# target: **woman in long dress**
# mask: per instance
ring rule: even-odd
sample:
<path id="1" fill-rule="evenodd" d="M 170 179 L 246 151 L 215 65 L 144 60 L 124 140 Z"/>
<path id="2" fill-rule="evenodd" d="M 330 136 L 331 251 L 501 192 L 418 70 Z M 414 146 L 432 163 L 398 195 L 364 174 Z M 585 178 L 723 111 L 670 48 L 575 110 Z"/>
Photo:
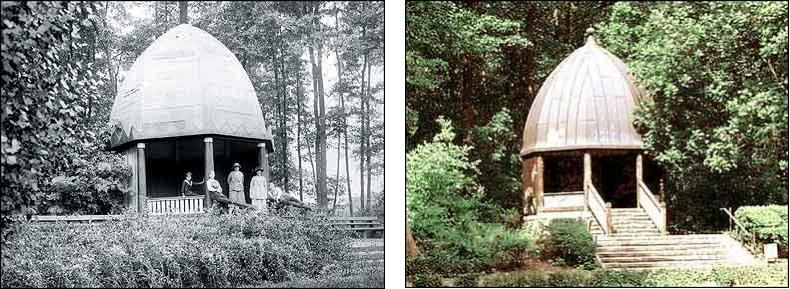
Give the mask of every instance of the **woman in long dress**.
<path id="1" fill-rule="evenodd" d="M 252 200 L 252 205 L 262 211 L 267 212 L 267 197 L 268 193 L 267 186 L 267 181 L 263 174 L 263 169 L 259 167 L 255 169 L 256 175 L 252 178 L 250 186 L 250 197 Z"/>
<path id="2" fill-rule="evenodd" d="M 244 196 L 244 191 L 243 184 L 244 178 L 243 174 L 240 170 L 240 165 L 237 163 L 233 163 L 233 170 L 228 176 L 229 198 L 233 201 L 244 204 L 247 204 Z"/>

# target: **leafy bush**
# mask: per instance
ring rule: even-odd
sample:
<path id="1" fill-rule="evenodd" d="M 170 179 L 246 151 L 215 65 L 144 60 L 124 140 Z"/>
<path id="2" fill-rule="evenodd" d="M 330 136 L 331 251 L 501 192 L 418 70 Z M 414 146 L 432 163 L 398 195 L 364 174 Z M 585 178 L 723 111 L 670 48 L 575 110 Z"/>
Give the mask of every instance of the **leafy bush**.
<path id="1" fill-rule="evenodd" d="M 552 260 L 559 258 L 564 264 L 572 266 L 580 266 L 589 269 L 597 267 L 596 251 L 596 244 L 583 221 L 572 219 L 553 219 L 547 227 L 548 235 L 543 241 L 544 247 L 544 258 Z"/>
<path id="2" fill-rule="evenodd" d="M 645 279 L 647 275 L 647 271 L 643 271 L 605 270 L 598 270 L 593 272 L 592 278 L 589 282 L 588 286 L 593 287 L 630 287 L 643 286 Z"/>
<path id="3" fill-rule="evenodd" d="M 33 223 L 16 223 L 11 225 L 12 232 L 2 245 L 2 276 L 0 280 L 2 287 L 229 287 L 352 275 L 355 266 L 351 266 L 350 239 L 346 234 L 331 229 L 330 224 L 321 217 L 285 218 L 250 211 L 223 215 L 211 213 L 198 216 L 142 216 L 128 215 L 126 219 L 95 224 L 57 223 L 53 224 Z"/>
<path id="4" fill-rule="evenodd" d="M 436 135 L 433 142 L 421 145 L 407 154 L 407 201 L 409 222 L 415 239 L 423 252 L 422 257 L 409 261 L 408 270 L 411 274 L 426 273 L 455 274 L 511 266 L 519 263 L 522 252 L 529 247 L 532 242 L 531 238 L 522 232 L 509 230 L 502 224 L 498 224 L 511 214 L 499 207 L 484 200 L 483 189 L 474 181 L 475 163 L 469 161 L 467 155 L 469 147 L 463 147 L 452 144 L 455 135 L 449 122 L 438 118 L 442 131 Z"/>
<path id="5" fill-rule="evenodd" d="M 470 273 L 466 274 L 463 274 L 458 276 L 454 285 L 454 287 L 478 287 L 478 281 L 477 283 L 478 274 L 476 273 Z"/>
<path id="6" fill-rule="evenodd" d="M 417 274 L 416 276 L 415 274 L 414 285 L 416 287 L 442 287 L 441 277 L 431 274 Z"/>
<path id="7" fill-rule="evenodd" d="M 751 233 L 756 234 L 758 244 L 772 243 L 773 242 L 777 243 L 780 250 L 786 257 L 788 245 L 788 234 L 787 230 L 788 222 L 788 206 L 770 205 L 772 206 L 746 206 L 738 208 L 735 213 L 736 219 Z M 742 241 L 750 245 L 756 245 L 751 243 L 751 235 L 747 235 L 743 230 L 736 226 L 735 231 L 735 236 Z"/>

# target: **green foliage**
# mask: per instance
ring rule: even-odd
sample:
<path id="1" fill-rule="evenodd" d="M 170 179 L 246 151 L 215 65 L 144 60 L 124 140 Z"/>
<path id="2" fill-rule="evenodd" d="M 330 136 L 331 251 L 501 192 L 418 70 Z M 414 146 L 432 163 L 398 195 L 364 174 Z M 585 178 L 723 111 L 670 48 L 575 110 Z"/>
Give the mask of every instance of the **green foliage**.
<path id="1" fill-rule="evenodd" d="M 714 226 L 722 227 L 726 222 L 717 208 L 770 203 L 787 203 L 788 102 L 787 3 L 776 2 L 636 3 L 621 2 L 614 5 L 609 21 L 598 26 L 603 46 L 626 60 L 637 81 L 655 100 L 636 112 L 635 123 L 642 135 L 648 152 L 668 173 L 668 209 L 685 212 L 673 221 L 677 229 Z"/>
<path id="2" fill-rule="evenodd" d="M 483 190 L 474 180 L 476 169 L 475 163 L 470 162 L 467 155 L 470 148 L 465 146 L 458 146 L 451 143 L 455 136 L 450 122 L 441 117 L 437 121 L 444 128 L 434 138 L 434 142 L 424 144 L 411 151 L 407 155 L 407 200 L 408 216 L 414 236 L 418 239 L 429 239 L 441 237 L 441 230 L 458 225 L 463 225 L 476 221 L 479 210 L 483 207 L 487 207 L 483 202 Z"/>
<path id="3" fill-rule="evenodd" d="M 497 52 L 502 46 L 528 46 L 529 42 L 517 33 L 521 25 L 519 22 L 504 20 L 491 15 L 478 15 L 451 2 L 443 1 L 434 2 L 411 2 L 406 4 L 407 26 L 406 40 L 407 50 L 406 56 L 407 72 L 406 80 L 408 85 L 412 85 L 420 89 L 435 89 L 448 78 L 440 76 L 448 72 L 448 61 L 442 57 L 448 54 L 454 55 L 467 54 L 485 54 Z"/>
<path id="4" fill-rule="evenodd" d="M 410 270 L 416 273 L 422 270 L 441 274 L 471 272 L 493 267 L 511 266 L 520 262 L 521 252 L 530 246 L 533 241 L 528 234 L 507 229 L 503 224 L 493 223 L 502 221 L 505 211 L 485 200 L 482 188 L 475 181 L 475 163 L 470 163 L 467 156 L 469 148 L 455 145 L 451 143 L 455 136 L 450 122 L 439 117 L 438 122 L 443 128 L 441 132 L 435 136 L 433 142 L 421 145 L 407 154 L 407 202 L 409 223 L 414 237 L 423 252 L 422 256 L 416 260 L 411 261 Z"/>
<path id="5" fill-rule="evenodd" d="M 430 274 L 417 274 L 416 276 L 415 274 L 414 285 L 416 287 L 441 287 L 442 285 L 441 278 L 438 276 Z"/>
<path id="6" fill-rule="evenodd" d="M 646 271 L 636 271 L 614 270 L 598 270 L 593 272 L 592 278 L 587 285 L 591 287 L 632 287 L 643 286 L 646 277 L 648 272 Z"/>
<path id="7" fill-rule="evenodd" d="M 369 272 L 352 265 L 350 238 L 342 232 L 330 229 L 331 225 L 321 217 L 285 218 L 249 211 L 244 213 L 161 217 L 129 215 L 123 220 L 94 224 L 60 223 L 53 224 L 17 223 L 11 225 L 11 233 L 2 244 L 2 287 L 232 287 L 324 278 L 341 278 Z"/>
<path id="8" fill-rule="evenodd" d="M 510 111 L 504 108 L 493 116 L 486 126 L 474 127 L 469 133 L 470 142 L 476 144 L 474 150 L 470 151 L 470 157 L 474 160 L 479 160 L 480 174 L 487 177 L 480 178 L 480 184 L 485 188 L 489 197 L 505 208 L 516 208 L 520 210 L 522 206 L 521 181 L 521 161 L 519 155 L 519 148 L 512 145 L 511 140 L 517 135 L 512 132 L 513 122 Z"/>
<path id="9" fill-rule="evenodd" d="M 757 286 L 788 286 L 787 263 L 778 263 L 768 265 L 732 267 L 693 268 L 646 270 L 633 271 L 629 270 L 610 270 L 600 269 L 592 271 L 576 270 L 557 271 L 553 272 L 527 271 L 496 273 L 478 277 L 480 286 L 489 287 L 661 287 L 716 286 L 720 287 L 737 285 L 744 286 L 748 285 Z"/>
<path id="10" fill-rule="evenodd" d="M 462 274 L 457 277 L 456 278 L 455 282 L 454 287 L 478 287 L 478 283 L 477 279 L 479 275 L 478 273 L 469 273 L 467 274 Z"/>
<path id="11" fill-rule="evenodd" d="M 734 232 L 736 237 L 741 241 L 751 245 L 758 245 L 768 243 L 777 243 L 780 251 L 787 252 L 788 246 L 788 234 L 787 230 L 788 224 L 788 206 L 771 205 L 773 206 L 746 206 L 738 208 L 735 212 L 735 217 L 746 229 L 750 233 L 756 234 L 757 244 L 752 244 L 752 239 L 750 234 L 746 234 L 741 228 L 735 225 Z"/>
<path id="12" fill-rule="evenodd" d="M 542 242 L 544 245 L 544 258 L 551 260 L 559 259 L 565 264 L 571 266 L 579 266 L 587 269 L 591 269 L 597 267 L 596 250 L 596 244 L 583 221 L 574 219 L 552 219 L 547 228 L 548 234 Z"/>

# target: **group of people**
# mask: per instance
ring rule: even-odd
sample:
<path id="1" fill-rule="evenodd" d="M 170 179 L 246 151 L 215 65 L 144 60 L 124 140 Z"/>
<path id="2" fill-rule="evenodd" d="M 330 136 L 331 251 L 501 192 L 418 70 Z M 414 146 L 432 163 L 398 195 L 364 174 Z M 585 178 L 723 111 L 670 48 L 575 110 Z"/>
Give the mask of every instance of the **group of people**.
<path id="1" fill-rule="evenodd" d="M 254 170 L 256 174 L 252 179 L 250 185 L 250 197 L 252 201 L 252 205 L 260 210 L 267 211 L 267 199 L 278 200 L 280 196 L 273 195 L 268 188 L 268 182 L 263 174 L 264 172 L 263 168 L 259 167 Z M 219 182 L 215 179 L 215 174 L 213 170 L 208 174 L 208 179 L 200 182 L 193 182 L 191 176 L 191 172 L 186 172 L 186 176 L 182 184 L 180 191 L 182 196 L 191 195 L 196 195 L 191 191 L 193 185 L 200 185 L 205 183 L 208 191 L 213 197 L 224 198 L 222 187 Z M 239 203 L 246 204 L 244 193 L 244 174 L 240 171 L 241 167 L 238 163 L 234 163 L 232 169 L 227 178 L 228 188 L 229 193 L 228 197 L 231 201 Z"/>

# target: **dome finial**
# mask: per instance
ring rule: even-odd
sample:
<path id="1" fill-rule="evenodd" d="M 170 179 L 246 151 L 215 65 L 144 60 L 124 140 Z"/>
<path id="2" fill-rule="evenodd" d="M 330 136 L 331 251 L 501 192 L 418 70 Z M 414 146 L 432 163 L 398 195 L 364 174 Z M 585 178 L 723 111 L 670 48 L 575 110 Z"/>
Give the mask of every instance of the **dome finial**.
<path id="1" fill-rule="evenodd" d="M 598 44 L 597 43 L 595 39 L 595 30 L 593 27 L 589 27 L 586 31 L 586 45 L 594 44 Z"/>

